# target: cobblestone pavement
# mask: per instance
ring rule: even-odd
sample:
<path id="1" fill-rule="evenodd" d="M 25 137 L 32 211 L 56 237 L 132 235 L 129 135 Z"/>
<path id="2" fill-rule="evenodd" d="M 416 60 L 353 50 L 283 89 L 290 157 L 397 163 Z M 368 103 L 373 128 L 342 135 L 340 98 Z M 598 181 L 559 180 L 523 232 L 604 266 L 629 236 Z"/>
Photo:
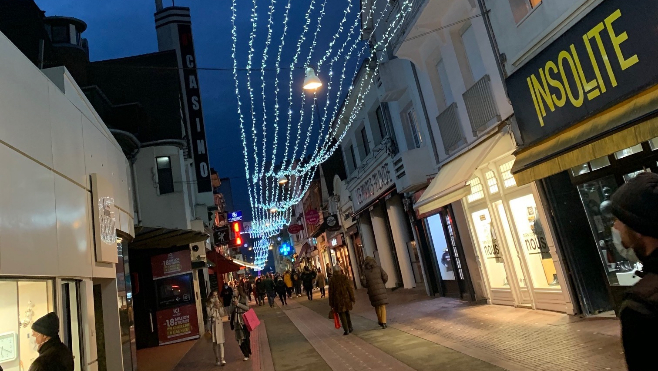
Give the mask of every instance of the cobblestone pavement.
<path id="1" fill-rule="evenodd" d="M 458 300 L 447 298 L 427 299 L 418 294 L 418 290 L 398 290 L 389 294 L 391 302 L 387 309 L 389 326 L 510 370 L 626 370 L 621 342 L 619 321 L 614 318 L 593 318 L 585 319 L 558 313 L 493 305 L 470 305 Z M 357 290 L 357 305 L 354 312 L 376 322 L 376 316 L 364 290 Z"/>

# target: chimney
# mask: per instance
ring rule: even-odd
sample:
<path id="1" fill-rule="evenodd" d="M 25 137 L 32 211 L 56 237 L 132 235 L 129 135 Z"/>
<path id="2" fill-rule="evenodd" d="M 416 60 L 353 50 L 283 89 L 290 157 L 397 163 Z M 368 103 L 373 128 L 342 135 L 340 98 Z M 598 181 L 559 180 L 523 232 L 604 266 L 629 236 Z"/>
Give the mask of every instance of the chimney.
<path id="1" fill-rule="evenodd" d="M 156 12 L 158 12 L 164 9 L 163 8 L 162 0 L 155 0 L 156 6 Z"/>

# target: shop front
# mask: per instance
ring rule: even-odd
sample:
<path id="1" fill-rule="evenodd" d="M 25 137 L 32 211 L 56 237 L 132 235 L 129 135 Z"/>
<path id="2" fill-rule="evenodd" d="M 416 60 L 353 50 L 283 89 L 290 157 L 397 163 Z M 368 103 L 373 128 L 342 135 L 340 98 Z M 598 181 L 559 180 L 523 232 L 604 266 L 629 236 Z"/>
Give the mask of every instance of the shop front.
<path id="1" fill-rule="evenodd" d="M 514 159 L 515 143 L 506 127 L 442 167 L 428 188 L 415 204 L 420 214 L 426 216 L 425 222 L 434 248 L 445 295 L 472 299 L 478 296 L 469 271 L 479 267 L 484 293 L 490 303 L 549 310 L 572 313 L 568 292 L 563 286 L 565 279 L 550 231 L 546 227 L 546 218 L 534 184 L 518 186 L 510 172 Z M 470 231 L 470 241 L 475 251 L 475 259 L 461 246 L 464 238 L 457 239 L 459 231 Z"/>
<path id="2" fill-rule="evenodd" d="M 658 4 L 654 2 L 630 2 L 609 0 L 601 3 L 507 80 L 508 89 L 516 114 L 524 146 L 518 151 L 512 171 L 518 185 L 539 181 L 541 192 L 551 209 L 552 221 L 576 289 L 580 312 L 587 315 L 613 309 L 618 311 L 624 291 L 639 279 L 634 273 L 641 265 L 631 263 L 617 253 L 612 242 L 611 227 L 614 221 L 609 210 L 609 199 L 616 189 L 642 171 L 658 172 L 658 70 L 654 67 L 658 54 L 658 31 L 654 25 L 658 13 Z"/>

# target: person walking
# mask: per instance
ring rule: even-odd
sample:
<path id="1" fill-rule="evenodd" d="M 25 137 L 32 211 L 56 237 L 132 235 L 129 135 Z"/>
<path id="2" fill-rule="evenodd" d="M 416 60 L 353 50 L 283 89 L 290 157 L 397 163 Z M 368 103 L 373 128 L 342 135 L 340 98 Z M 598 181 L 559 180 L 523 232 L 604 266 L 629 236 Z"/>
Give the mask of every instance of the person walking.
<path id="1" fill-rule="evenodd" d="M 293 284 L 291 276 L 291 272 L 287 269 L 284 273 L 283 278 L 286 288 L 286 290 L 288 298 L 292 297 L 293 288 Z"/>
<path id="2" fill-rule="evenodd" d="M 283 305 L 287 305 L 287 287 L 283 277 L 279 276 L 276 281 L 275 285 L 276 291 L 282 304 Z"/>
<path id="3" fill-rule="evenodd" d="M 247 303 L 247 296 L 243 289 L 238 289 L 238 295 L 234 297 L 230 311 L 230 327 L 235 333 L 235 337 L 244 356 L 243 360 L 247 361 L 251 355 L 250 334 L 243 320 L 243 314 L 249 310 Z"/>
<path id="4" fill-rule="evenodd" d="M 36 320 L 32 325 L 32 332 L 30 341 L 37 350 L 39 354 L 30 367 L 28 371 L 74 371 L 74 362 L 72 353 L 64 343 L 60 340 L 59 333 L 59 317 L 53 312 L 51 312 Z"/>
<path id="5" fill-rule="evenodd" d="M 354 288 L 347 276 L 343 274 L 340 266 L 336 265 L 333 272 L 332 278 L 329 282 L 329 304 L 332 310 L 339 315 L 344 331 L 344 335 L 348 335 L 349 333 L 353 332 L 353 328 L 349 311 L 352 310 L 355 299 Z"/>
<path id="6" fill-rule="evenodd" d="M 224 349 L 225 337 L 223 323 L 223 318 L 225 314 L 225 311 L 219 299 L 217 291 L 213 291 L 207 302 L 207 312 L 210 319 L 211 339 L 213 346 L 213 350 L 215 357 L 215 365 L 220 366 L 225 366 L 226 363 L 224 355 L 225 353 Z"/>
<path id="7" fill-rule="evenodd" d="M 333 269 L 330 263 L 326 263 L 325 271 L 326 273 L 327 280 L 328 282 L 331 278 L 333 273 Z"/>
<path id="8" fill-rule="evenodd" d="M 276 292 L 275 283 L 273 279 L 272 274 L 268 274 L 265 279 L 264 282 L 265 289 L 268 301 L 268 303 L 271 308 L 274 307 L 274 301 L 276 297 Z"/>
<path id="9" fill-rule="evenodd" d="M 252 282 L 249 280 L 251 279 L 245 279 L 244 286 L 245 291 L 247 295 L 248 301 L 251 302 L 252 300 L 251 295 L 253 290 L 252 289 Z"/>
<path id="10" fill-rule="evenodd" d="M 320 270 L 319 269 L 317 275 L 316 280 L 316 284 L 319 289 L 321 294 L 321 298 L 325 298 L 325 289 L 326 283 L 325 274 Z"/>
<path id="11" fill-rule="evenodd" d="M 301 290 L 302 282 L 300 273 L 295 268 L 292 273 L 292 280 L 294 288 L 295 295 L 298 297 L 302 296 L 301 295 Z"/>
<path id="12" fill-rule="evenodd" d="M 641 279 L 624 294 L 620 311 L 620 317 L 622 329 L 622 340 L 627 366 L 630 371 L 654 369 L 655 365 L 655 346 L 651 340 L 658 332 L 658 174 L 643 172 L 627 183 L 621 186 L 612 196 L 610 202 L 610 212 L 616 219 L 611 230 L 613 243 L 620 255 L 634 264 L 638 262 L 642 264 L 642 272 L 636 272 Z"/>
<path id="13" fill-rule="evenodd" d="M 302 283 L 307 296 L 307 300 L 312 300 L 313 296 L 313 288 L 316 275 L 315 271 L 310 269 L 309 266 L 305 266 L 304 271 L 301 276 Z"/>
<path id="14" fill-rule="evenodd" d="M 377 263 L 373 257 L 369 256 L 365 258 L 364 266 L 362 270 L 363 274 L 360 278 L 362 286 L 367 288 L 367 292 L 372 306 L 375 307 L 378 319 L 378 323 L 383 329 L 387 329 L 386 318 L 386 304 L 388 304 L 388 299 L 385 284 L 388 280 L 388 275 Z"/>
<path id="15" fill-rule="evenodd" d="M 257 297 L 256 299 L 257 305 L 261 306 L 264 305 L 264 301 L 266 292 L 266 290 L 263 277 L 260 277 L 256 279 L 256 287 Z"/>
<path id="16" fill-rule="evenodd" d="M 229 285 L 227 282 L 225 282 L 221 291 L 219 294 L 222 300 L 225 310 L 231 305 L 234 294 L 233 290 Z"/>

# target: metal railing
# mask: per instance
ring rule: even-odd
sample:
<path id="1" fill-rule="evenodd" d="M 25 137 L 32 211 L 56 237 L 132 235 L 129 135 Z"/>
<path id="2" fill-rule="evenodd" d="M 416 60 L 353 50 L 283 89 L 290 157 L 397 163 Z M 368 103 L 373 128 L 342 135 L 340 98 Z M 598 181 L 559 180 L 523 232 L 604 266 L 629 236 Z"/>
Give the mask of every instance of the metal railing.
<path id="1" fill-rule="evenodd" d="M 500 117 L 497 106 L 495 102 L 491 86 L 489 75 L 485 75 L 463 94 L 464 101 L 473 133 L 476 136 L 484 130 L 493 124 L 500 121 Z"/>
<path id="2" fill-rule="evenodd" d="M 446 154 L 449 154 L 458 148 L 464 141 L 464 135 L 462 131 L 458 113 L 457 104 L 453 103 L 437 116 L 436 119 L 439 129 Z"/>

